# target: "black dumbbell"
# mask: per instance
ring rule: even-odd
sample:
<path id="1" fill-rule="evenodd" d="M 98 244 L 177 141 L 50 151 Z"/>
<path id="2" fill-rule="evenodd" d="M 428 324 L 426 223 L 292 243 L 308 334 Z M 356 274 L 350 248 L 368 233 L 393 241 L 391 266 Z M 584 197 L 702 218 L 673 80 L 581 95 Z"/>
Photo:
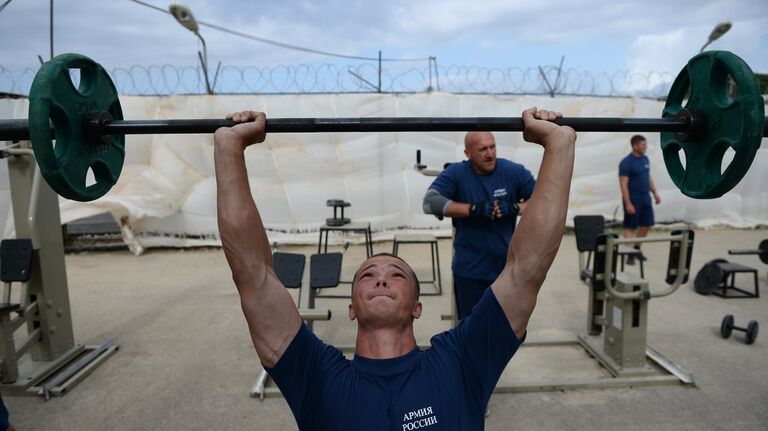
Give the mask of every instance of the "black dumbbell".
<path id="1" fill-rule="evenodd" d="M 733 330 L 737 330 L 746 333 L 746 344 L 753 344 L 757 336 L 759 327 L 758 322 L 752 319 L 748 324 L 746 328 L 737 326 L 734 325 L 734 316 L 730 314 L 726 314 L 722 320 L 721 325 L 720 332 L 723 338 L 729 338 Z"/>

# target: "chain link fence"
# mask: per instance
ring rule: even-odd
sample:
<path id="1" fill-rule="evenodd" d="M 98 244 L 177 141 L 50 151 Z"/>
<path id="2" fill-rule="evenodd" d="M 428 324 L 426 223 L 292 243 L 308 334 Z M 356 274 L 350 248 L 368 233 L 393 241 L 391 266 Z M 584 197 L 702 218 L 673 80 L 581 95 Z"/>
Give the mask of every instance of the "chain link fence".
<path id="1" fill-rule="evenodd" d="M 516 95 L 584 96 L 662 98 L 667 95 L 674 76 L 666 72 L 632 73 L 625 71 L 611 72 L 595 72 L 549 66 L 522 68 L 496 68 L 458 65 L 442 66 L 430 62 L 428 66 L 403 69 L 381 68 L 375 63 L 364 63 L 357 65 L 314 64 L 282 65 L 267 67 L 247 67 L 225 66 L 209 71 L 214 94 L 312 94 L 335 93 L 421 93 L 435 91 L 454 93 Z M 161 65 L 142 66 L 136 65 L 125 68 L 115 68 L 108 71 L 121 95 L 205 94 L 207 89 L 201 67 Z M 0 93 L 27 95 L 36 71 L 32 69 L 13 70 L 0 66 Z"/>

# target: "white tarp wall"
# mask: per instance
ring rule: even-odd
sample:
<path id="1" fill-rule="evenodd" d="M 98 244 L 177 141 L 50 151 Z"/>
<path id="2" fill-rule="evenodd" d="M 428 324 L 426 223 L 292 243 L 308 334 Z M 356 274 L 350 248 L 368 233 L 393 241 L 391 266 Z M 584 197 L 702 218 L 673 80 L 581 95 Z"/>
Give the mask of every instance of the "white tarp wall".
<path id="1" fill-rule="evenodd" d="M 463 159 L 463 133 L 431 133 L 325 134 L 274 134 L 263 144 L 248 148 L 246 155 L 252 191 L 272 240 L 283 242 L 317 242 L 317 229 L 333 211 L 324 205 L 327 198 L 340 198 L 352 203 L 346 214 L 356 221 L 370 221 L 377 238 L 385 238 L 404 228 L 430 228 L 442 233 L 450 233 L 450 222 L 422 214 L 421 199 L 432 179 L 414 171 L 416 149 L 422 149 L 422 162 L 434 167 Z M 118 184 L 104 197 L 88 204 L 61 199 L 62 223 L 108 211 L 118 220 L 125 217 L 143 246 L 171 245 L 176 246 L 218 244 L 212 135 L 136 135 L 126 137 L 126 162 Z M 440 94 L 407 95 L 347 94 L 313 95 L 121 97 L 125 119 L 219 118 L 231 111 L 246 109 L 262 110 L 273 117 L 462 116 L 519 116 L 524 107 L 537 106 L 561 111 L 565 116 L 660 117 L 663 102 L 622 98 L 562 98 Z M 718 200 L 695 200 L 686 197 L 674 186 L 665 169 L 659 146 L 659 134 L 647 133 L 653 176 L 663 202 L 656 208 L 657 222 L 685 221 L 701 227 L 720 225 L 751 227 L 768 224 L 768 148 L 765 139 L 751 169 L 739 186 Z M 602 214 L 610 219 L 621 202 L 618 184 L 618 162 L 630 152 L 629 133 L 581 133 L 578 137 L 569 219 L 578 214 Z M 542 154 L 540 146 L 523 142 L 521 133 L 496 133 L 498 156 L 521 162 L 536 175 Z M 5 226 L 5 237 L 13 233 L 7 170 L 4 160 L 0 171 L 0 226 Z M 0 118 L 27 118 L 27 99 L 0 99 Z"/>

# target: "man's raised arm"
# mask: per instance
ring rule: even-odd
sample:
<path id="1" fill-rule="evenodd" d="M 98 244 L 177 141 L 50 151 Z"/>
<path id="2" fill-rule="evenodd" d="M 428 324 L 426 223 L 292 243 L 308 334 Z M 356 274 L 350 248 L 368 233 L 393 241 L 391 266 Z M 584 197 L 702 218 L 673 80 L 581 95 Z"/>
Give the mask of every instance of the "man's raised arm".
<path id="1" fill-rule="evenodd" d="M 575 131 L 571 127 L 557 125 L 551 121 L 562 115 L 558 113 L 532 108 L 522 112 L 525 129 L 523 137 L 526 141 L 541 144 L 545 149 L 533 195 L 529 201 L 512 238 L 508 251 L 506 266 L 492 286 L 492 290 L 502 307 L 516 335 L 520 338 L 524 335 L 530 317 L 536 304 L 538 292 L 555 257 L 563 236 L 574 162 Z"/>
<path id="2" fill-rule="evenodd" d="M 218 226 L 225 254 L 241 299 L 241 305 L 248 324 L 253 343 L 261 361 L 266 367 L 274 367 L 294 338 L 301 324 L 299 313 L 291 297 L 274 273 L 269 242 L 258 211 L 251 194 L 246 169 L 244 151 L 250 144 L 264 142 L 266 119 L 264 114 L 252 111 L 244 111 L 227 117 L 240 124 L 230 128 L 220 128 L 214 134 L 214 149 L 217 191 L 217 204 Z"/>

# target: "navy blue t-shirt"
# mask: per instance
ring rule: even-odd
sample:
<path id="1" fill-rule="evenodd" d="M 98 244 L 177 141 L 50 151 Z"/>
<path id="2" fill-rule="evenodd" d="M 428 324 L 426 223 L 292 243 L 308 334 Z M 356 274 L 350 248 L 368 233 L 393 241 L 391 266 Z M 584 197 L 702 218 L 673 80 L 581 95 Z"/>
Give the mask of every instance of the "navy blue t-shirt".
<path id="1" fill-rule="evenodd" d="M 452 268 L 455 274 L 461 277 L 493 281 L 502 271 L 506 262 L 508 246 L 515 228 L 516 218 L 508 217 L 496 220 L 473 217 L 469 218 L 453 218 L 453 224 L 455 228 L 454 249 Z M 449 165 L 435 180 L 430 187 L 445 197 L 453 201 L 472 204 L 487 200 L 508 199 L 515 203 L 522 199 L 527 201 L 534 191 L 535 181 L 531 173 L 524 166 L 505 159 L 497 158 L 496 166 L 493 172 L 487 175 L 479 175 L 473 169 L 469 160 Z"/>
<path id="2" fill-rule="evenodd" d="M 423 351 L 416 348 L 406 355 L 390 359 L 370 359 L 356 355 L 350 361 L 335 347 L 325 344 L 303 324 L 275 367 L 267 370 L 283 394 L 301 430 L 350 430 L 383 431 L 424 429 L 428 431 L 449 430 L 483 430 L 484 416 L 491 393 L 507 364 L 522 342 L 518 340 L 492 290 L 488 288 L 473 313 L 454 328 L 432 337 L 430 349 Z"/>
<path id="3" fill-rule="evenodd" d="M 643 155 L 638 158 L 631 153 L 620 162 L 619 169 L 619 176 L 624 176 L 628 177 L 628 187 L 631 201 L 650 201 L 650 162 L 647 156 Z"/>
<path id="4" fill-rule="evenodd" d="M 0 397 L 0 430 L 6 430 L 9 426 L 9 413 L 2 399 L 2 397 Z"/>

